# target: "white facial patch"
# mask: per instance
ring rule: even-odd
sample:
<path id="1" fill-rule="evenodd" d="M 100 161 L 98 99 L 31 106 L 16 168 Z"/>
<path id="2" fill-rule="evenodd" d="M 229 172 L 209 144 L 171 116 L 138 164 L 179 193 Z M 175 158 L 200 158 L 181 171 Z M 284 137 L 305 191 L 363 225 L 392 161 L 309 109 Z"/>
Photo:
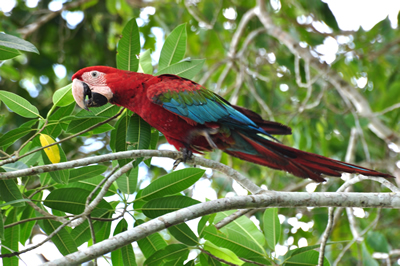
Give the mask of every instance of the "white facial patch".
<path id="1" fill-rule="evenodd" d="M 72 85 L 72 93 L 75 100 L 78 105 L 79 106 L 83 109 L 87 109 L 87 107 L 85 105 L 84 93 L 84 89 L 82 81 L 78 80 L 79 79 L 74 79 Z"/>

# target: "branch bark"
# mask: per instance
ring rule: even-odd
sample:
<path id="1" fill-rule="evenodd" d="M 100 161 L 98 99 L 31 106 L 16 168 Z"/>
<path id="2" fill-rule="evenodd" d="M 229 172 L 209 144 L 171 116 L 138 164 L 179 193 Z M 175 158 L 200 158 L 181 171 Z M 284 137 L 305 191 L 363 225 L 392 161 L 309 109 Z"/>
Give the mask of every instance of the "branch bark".
<path id="1" fill-rule="evenodd" d="M 270 192 L 264 194 L 232 197 L 205 202 L 172 212 L 154 219 L 127 231 L 121 233 L 85 249 L 81 251 L 76 252 L 42 265 L 73 265 L 85 262 L 122 247 L 168 227 L 202 216 L 213 213 L 234 209 L 239 209 L 266 207 L 336 207 L 364 207 L 387 208 L 400 208 L 400 193 L 346 193 L 328 192 L 324 193 L 288 192 Z"/>
<path id="2" fill-rule="evenodd" d="M 20 177 L 65 169 L 74 168 L 80 166 L 85 166 L 90 164 L 130 158 L 151 157 L 165 157 L 175 159 L 182 158 L 182 153 L 177 151 L 157 150 L 136 150 L 132 151 L 128 151 L 109 154 L 74 160 L 72 161 L 34 167 L 10 172 L 0 172 L 0 179 L 14 179 Z M 222 172 L 236 180 L 240 184 L 249 191 L 254 194 L 261 193 L 263 190 L 249 179 L 244 176 L 235 170 L 221 163 L 196 156 L 191 157 L 193 158 L 187 160 L 187 163 L 211 168 Z"/>

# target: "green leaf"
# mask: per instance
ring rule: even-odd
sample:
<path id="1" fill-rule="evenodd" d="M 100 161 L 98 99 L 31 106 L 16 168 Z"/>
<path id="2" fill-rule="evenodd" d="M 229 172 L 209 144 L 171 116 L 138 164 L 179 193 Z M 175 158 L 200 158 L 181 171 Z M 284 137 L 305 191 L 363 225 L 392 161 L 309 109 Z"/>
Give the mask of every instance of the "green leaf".
<path id="1" fill-rule="evenodd" d="M 219 247 L 215 245 L 211 242 L 210 241 L 206 241 L 204 244 L 204 249 L 209 252 L 213 255 L 228 262 L 238 265 L 241 265 L 245 263 L 245 262 L 239 259 L 237 255 L 230 250 L 225 248 Z"/>
<path id="2" fill-rule="evenodd" d="M 187 258 L 189 251 L 187 246 L 182 244 L 171 244 L 161 250 L 156 251 L 155 253 L 148 258 L 147 259 L 144 263 L 144 265 L 149 265 L 154 266 L 161 265 L 165 265 L 166 262 L 182 257 Z"/>
<path id="3" fill-rule="evenodd" d="M 213 215 L 207 215 L 202 217 L 199 222 L 198 225 L 197 232 L 198 230 L 198 235 L 201 237 L 203 237 L 203 232 L 206 227 L 207 226 L 213 223 L 213 222 L 215 218 L 216 214 L 211 214 Z"/>
<path id="4" fill-rule="evenodd" d="M 91 239 L 91 235 L 89 223 L 86 219 L 83 223 L 76 227 L 71 230 L 71 236 L 76 244 L 78 246 L 79 246 Z M 111 214 L 110 210 L 104 209 L 96 209 L 91 213 L 91 217 L 102 218 L 111 218 Z M 102 227 L 108 222 L 106 222 L 95 220 L 93 218 L 92 222 L 93 228 L 95 232 L 97 232 L 102 229 Z"/>
<path id="5" fill-rule="evenodd" d="M 0 211 L 0 238 L 2 241 L 3 242 L 5 238 L 4 237 L 4 223 L 3 216 Z"/>
<path id="6" fill-rule="evenodd" d="M 117 68 L 119 69 L 132 71 L 136 72 L 138 68 L 139 61 L 137 56 L 140 52 L 140 43 L 139 32 L 135 17 L 126 24 L 122 32 L 122 37 L 118 43 L 117 54 Z"/>
<path id="7" fill-rule="evenodd" d="M 212 225 L 205 228 L 203 232 L 204 238 L 210 241 L 217 246 L 226 248 L 234 252 L 238 256 L 242 258 L 246 258 L 251 259 L 257 262 L 269 265 L 270 264 L 265 258 L 266 256 L 263 249 L 260 248 L 255 242 L 250 240 L 242 234 L 237 232 L 230 229 L 226 229 L 227 233 L 218 232 L 216 228 Z"/>
<path id="8" fill-rule="evenodd" d="M 169 35 L 166 39 L 160 54 L 159 65 L 159 69 L 162 70 L 171 65 L 180 61 L 184 58 L 186 51 L 186 41 L 187 37 L 186 28 L 186 22 L 176 27 Z"/>
<path id="9" fill-rule="evenodd" d="M 201 169 L 195 168 L 188 168 L 179 170 L 163 176 L 154 181 L 149 185 L 145 188 L 144 188 L 140 199 L 148 201 L 152 199 L 165 196 L 174 194 L 182 191 L 188 188 L 198 181 L 205 171 Z"/>
<path id="10" fill-rule="evenodd" d="M 104 225 L 100 230 L 97 230 L 95 234 L 96 240 L 98 243 L 106 239 L 110 238 L 111 226 L 111 222 L 104 222 L 103 221 Z"/>
<path id="11" fill-rule="evenodd" d="M 23 169 L 25 169 L 28 167 L 22 162 L 18 161 L 14 163 L 9 163 L 2 166 L 2 167 L 6 172 L 10 172 Z"/>
<path id="12" fill-rule="evenodd" d="M 185 222 L 168 228 L 169 233 L 172 235 L 179 241 L 189 246 L 195 246 L 199 244 L 199 241 L 197 237 L 194 233 Z"/>
<path id="13" fill-rule="evenodd" d="M 101 175 L 97 175 L 97 176 L 71 183 L 61 186 L 64 188 L 80 188 L 89 191 L 93 191 L 97 186 L 105 177 Z M 117 190 L 115 185 L 113 183 L 109 188 L 105 195 L 105 197 L 111 196 L 117 194 Z M 104 186 L 101 186 L 94 194 L 94 196 L 98 196 L 97 195 L 100 191 L 100 189 Z"/>
<path id="14" fill-rule="evenodd" d="M 298 255 L 299 254 L 301 254 L 320 247 L 320 245 L 310 245 L 312 246 L 308 246 L 291 250 L 290 250 L 285 254 L 283 258 L 285 262 L 291 258 Z M 332 244 L 333 243 L 328 243 L 328 245 Z"/>
<path id="15" fill-rule="evenodd" d="M 46 127 L 42 132 L 44 134 L 46 134 L 52 137 L 52 138 L 56 138 L 61 134 L 62 130 L 63 130 L 59 121 L 50 120 L 47 126 Z"/>
<path id="16" fill-rule="evenodd" d="M 24 244 L 25 244 L 28 239 L 30 238 L 32 231 L 33 228 L 36 223 L 36 221 L 29 221 L 31 222 L 26 222 L 20 225 L 20 242 Z M 35 211 L 31 206 L 27 205 L 21 215 L 20 220 L 24 220 L 30 218 L 35 217 Z M 38 197 L 34 199 L 36 200 L 40 200 L 41 198 Z M 35 197 L 36 195 L 41 196 L 41 194 L 39 193 L 34 196 Z"/>
<path id="17" fill-rule="evenodd" d="M 318 265 L 319 254 L 320 253 L 314 250 L 309 250 L 307 251 L 299 254 L 290 258 L 291 259 L 286 260 L 284 265 L 287 266 L 300 266 L 307 265 L 311 266 Z M 324 259 L 324 266 L 328 266 L 330 265 L 329 261 L 325 258 Z"/>
<path id="18" fill-rule="evenodd" d="M 152 129 L 150 144 L 149 149 L 154 150 L 158 149 L 157 148 L 158 141 L 159 137 L 159 131 L 153 128 Z M 150 158 L 144 161 L 150 168 L 152 158 Z"/>
<path id="19" fill-rule="evenodd" d="M 379 264 L 371 255 L 367 249 L 367 248 L 364 242 L 363 242 L 361 246 L 362 248 L 362 256 L 361 254 L 362 260 L 362 265 L 367 266 L 378 266 Z"/>
<path id="20" fill-rule="evenodd" d="M 200 262 L 200 265 L 205 265 L 220 266 L 222 265 L 219 261 L 212 257 L 207 254 L 203 253 L 201 253 L 198 257 Z M 196 266 L 199 265 L 199 264 L 195 264 Z M 225 263 L 224 265 L 225 266 Z"/>
<path id="21" fill-rule="evenodd" d="M 72 93 L 72 83 L 68 85 L 55 91 L 53 95 L 53 102 L 54 106 L 57 106 L 62 107 L 67 106 L 74 102 L 74 99 Z"/>
<path id="22" fill-rule="evenodd" d="M 10 109 L 14 112 L 21 116 L 28 118 L 33 118 L 40 117 L 40 115 L 37 108 L 31 104 L 25 99 L 20 96 L 10 92 L 6 91 L 0 90 L 0 100 L 4 102 L 7 106 Z"/>
<path id="23" fill-rule="evenodd" d="M 374 251 L 379 252 L 385 253 L 389 253 L 390 249 L 388 242 L 386 238 L 382 233 L 374 231 L 369 231 L 366 239 L 368 244 Z"/>
<path id="24" fill-rule="evenodd" d="M 150 144 L 151 136 L 151 126 L 146 122 L 139 116 L 135 113 L 130 119 L 128 126 L 128 129 L 126 139 L 128 142 L 132 143 L 132 149 L 148 149 Z"/>
<path id="25" fill-rule="evenodd" d="M 53 181 L 55 180 L 53 180 L 48 172 L 40 174 L 40 184 L 43 186 L 45 186 L 56 183 Z"/>
<path id="26" fill-rule="evenodd" d="M 96 125 L 108 119 L 109 118 L 103 117 L 85 117 L 87 118 L 82 118 L 71 121 L 66 131 L 66 133 L 70 133 L 74 134 L 82 131 L 94 125 Z"/>
<path id="27" fill-rule="evenodd" d="M 52 191 L 45 199 L 44 204 L 45 205 L 50 208 L 70 213 L 75 214 L 79 214 L 83 212 L 85 208 L 85 204 L 87 198 L 91 192 L 80 188 L 61 188 Z M 102 209 L 113 210 L 110 204 L 103 199 L 100 202 L 95 209 Z"/>
<path id="28" fill-rule="evenodd" d="M 151 50 L 149 49 L 144 52 L 140 54 L 139 61 L 139 68 L 138 72 L 140 73 L 151 74 L 153 73 L 153 67 L 152 65 Z"/>
<path id="29" fill-rule="evenodd" d="M 110 145 L 113 150 L 117 152 L 122 151 L 126 151 L 127 149 L 127 142 L 126 144 L 127 138 L 127 132 L 128 126 L 130 122 L 130 116 L 126 113 L 128 112 L 124 112 L 124 114 L 120 117 L 115 125 L 115 139 L 110 141 Z M 121 167 L 126 164 L 131 160 L 127 159 L 121 159 L 117 161 Z"/>
<path id="30" fill-rule="evenodd" d="M 6 203 L 0 204 L 0 207 L 4 207 L 8 206 L 19 205 L 21 203 L 28 202 L 31 200 L 27 199 L 23 198 L 24 199 L 20 199 L 7 202 Z M 18 207 L 24 206 L 22 205 L 20 206 L 15 206 Z"/>
<path id="31" fill-rule="evenodd" d="M 24 127 L 20 127 L 9 131 L 0 137 L 0 147 L 3 147 L 13 143 L 17 140 L 23 137 L 34 130 L 30 129 L 32 128 Z"/>
<path id="32" fill-rule="evenodd" d="M 20 225 L 17 225 L 4 229 L 4 240 L 1 241 L 1 254 L 8 254 L 18 250 L 18 245 L 20 230 Z M 5 221 L 5 225 L 11 224 L 18 221 L 18 208 L 14 207 L 8 214 Z M 19 260 L 17 256 L 13 256 L 15 257 L 2 258 L 2 265 L 18 266 Z"/>
<path id="33" fill-rule="evenodd" d="M 89 165 L 91 166 L 87 166 L 73 169 L 70 170 L 69 182 L 78 182 L 76 181 L 92 178 L 97 176 L 103 173 L 107 170 L 108 167 L 104 165 Z"/>
<path id="34" fill-rule="evenodd" d="M 2 46 L 0 46 L 0 60 L 5 60 L 13 58 L 21 54 L 18 50 L 15 49 Z"/>
<path id="35" fill-rule="evenodd" d="M 27 167 L 37 164 L 41 158 L 41 151 L 38 151 L 25 157 L 20 160 L 20 162 L 24 163 Z M 36 143 L 35 145 L 36 139 L 39 143 L 39 136 L 37 136 L 21 150 L 20 155 L 23 155 L 30 151 L 37 148 L 38 147 Z"/>
<path id="36" fill-rule="evenodd" d="M 117 250 L 118 251 L 120 251 L 122 256 L 122 261 L 124 263 L 119 265 L 137 265 L 136 262 L 135 256 L 133 250 L 132 244 L 129 244 Z M 117 225 L 114 231 L 114 236 L 118 234 L 127 230 L 128 229 L 128 225 L 125 219 L 122 219 Z M 114 264 L 114 260 L 112 265 L 117 265 L 115 264 Z M 112 253 L 115 252 L 114 250 Z"/>
<path id="37" fill-rule="evenodd" d="M 100 107 L 92 107 L 89 112 L 83 109 L 82 109 L 75 115 L 78 117 L 91 117 L 95 116 L 102 117 L 108 117 L 106 118 L 113 116 L 117 114 L 121 108 L 121 107 L 108 103 Z"/>
<path id="38" fill-rule="evenodd" d="M 74 252 L 78 251 L 77 246 L 74 241 L 72 237 L 65 227 L 64 226 L 54 237 L 50 238 L 60 252 L 64 256 Z M 40 224 L 42 229 L 47 233 L 45 234 L 50 234 L 56 230 L 62 223 L 51 220 L 40 220 L 39 223 Z"/>
<path id="39" fill-rule="evenodd" d="M 164 249 L 167 245 L 167 244 L 164 239 L 163 239 L 159 233 L 155 233 L 148 236 L 137 241 L 139 247 L 143 254 L 145 258 L 148 258 L 157 251 L 160 250 Z M 139 219 L 135 221 L 135 227 L 144 223 L 144 221 Z"/>
<path id="40" fill-rule="evenodd" d="M 235 231 L 245 236 L 248 240 L 253 242 L 258 245 L 261 250 L 265 244 L 265 238 L 264 236 L 253 222 L 246 216 L 241 216 L 222 228 L 221 232 L 229 234 L 228 233 L 227 229 Z M 215 223 L 216 223 L 229 216 L 235 212 L 234 210 L 230 211 L 225 211 L 217 213 L 215 219 Z"/>
<path id="41" fill-rule="evenodd" d="M 278 216 L 278 209 L 276 208 L 270 208 L 265 210 L 263 217 L 263 229 L 267 243 L 271 250 L 275 250 L 275 247 L 279 240 L 281 232 L 281 227 L 280 222 Z"/>
<path id="42" fill-rule="evenodd" d="M 31 43 L 15 36 L 3 33 L 0 33 L 0 46 L 3 46 L 19 50 L 36 53 L 39 54 L 39 53 L 36 47 Z"/>
<path id="43" fill-rule="evenodd" d="M 172 212 L 186 207 L 200 203 L 200 202 L 189 197 L 183 196 L 171 196 L 167 197 L 157 198 L 147 202 L 141 209 L 146 216 L 150 218 L 155 218 L 170 212 Z"/>
<path id="44" fill-rule="evenodd" d="M 133 194 L 135 191 L 137 186 L 138 176 L 139 167 L 136 167 L 130 171 L 128 175 L 125 174 L 119 177 L 116 181 L 117 184 L 119 189 L 124 193 L 127 194 Z"/>
<path id="45" fill-rule="evenodd" d="M 180 62 L 167 67 L 159 71 L 158 71 L 156 75 L 169 74 L 173 74 L 188 79 L 193 79 L 194 76 L 199 73 L 205 61 L 205 59 L 193 59 L 189 61 L 182 61 Z"/>
<path id="46" fill-rule="evenodd" d="M 5 204 L 9 205 L 11 201 L 15 207 L 21 207 L 25 206 L 25 203 L 21 200 L 23 200 L 23 197 L 15 181 L 16 180 L 11 179 L 7 180 L 0 179 L 0 194 L 1 198 L 7 203 Z"/>

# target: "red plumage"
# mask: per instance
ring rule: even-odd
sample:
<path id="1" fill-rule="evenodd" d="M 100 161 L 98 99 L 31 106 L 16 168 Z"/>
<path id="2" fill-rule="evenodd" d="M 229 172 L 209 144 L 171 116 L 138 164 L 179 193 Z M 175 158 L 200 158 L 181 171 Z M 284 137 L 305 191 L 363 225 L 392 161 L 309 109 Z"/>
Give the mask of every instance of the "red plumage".
<path id="1" fill-rule="evenodd" d="M 179 150 L 183 149 L 193 152 L 209 151 L 217 148 L 241 159 L 273 168 L 286 171 L 302 178 L 310 178 L 318 182 L 324 181 L 323 175 L 340 176 L 342 172 L 363 174 L 373 176 L 392 177 L 391 175 L 306 152 L 285 146 L 274 139 L 270 134 L 284 135 L 291 134 L 291 129 L 279 123 L 264 120 L 257 114 L 245 108 L 229 104 L 226 100 L 192 81 L 172 75 L 164 75 L 156 76 L 120 70 L 108 67 L 97 66 L 82 69 L 73 75 L 73 93 L 78 104 L 84 108 L 99 105 L 95 99 L 105 103 L 103 97 L 111 103 L 127 108 L 137 114 L 152 126 L 164 134 L 169 143 L 173 145 Z M 85 86 L 89 87 L 91 91 L 84 91 Z M 90 97 L 89 101 L 85 101 L 86 94 Z"/>

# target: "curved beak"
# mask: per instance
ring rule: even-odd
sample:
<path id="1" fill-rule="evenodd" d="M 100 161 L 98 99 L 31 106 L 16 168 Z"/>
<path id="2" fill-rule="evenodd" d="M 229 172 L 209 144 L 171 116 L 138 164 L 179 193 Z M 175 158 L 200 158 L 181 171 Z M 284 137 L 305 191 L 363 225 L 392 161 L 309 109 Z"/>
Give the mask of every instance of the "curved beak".
<path id="1" fill-rule="evenodd" d="M 72 89 L 72 93 L 74 98 L 76 102 L 82 109 L 89 110 L 88 107 L 99 107 L 107 103 L 109 99 L 105 96 L 101 94 L 91 90 L 88 84 L 80 80 L 76 79 L 73 80 Z M 88 99 L 86 101 L 86 95 Z"/>

